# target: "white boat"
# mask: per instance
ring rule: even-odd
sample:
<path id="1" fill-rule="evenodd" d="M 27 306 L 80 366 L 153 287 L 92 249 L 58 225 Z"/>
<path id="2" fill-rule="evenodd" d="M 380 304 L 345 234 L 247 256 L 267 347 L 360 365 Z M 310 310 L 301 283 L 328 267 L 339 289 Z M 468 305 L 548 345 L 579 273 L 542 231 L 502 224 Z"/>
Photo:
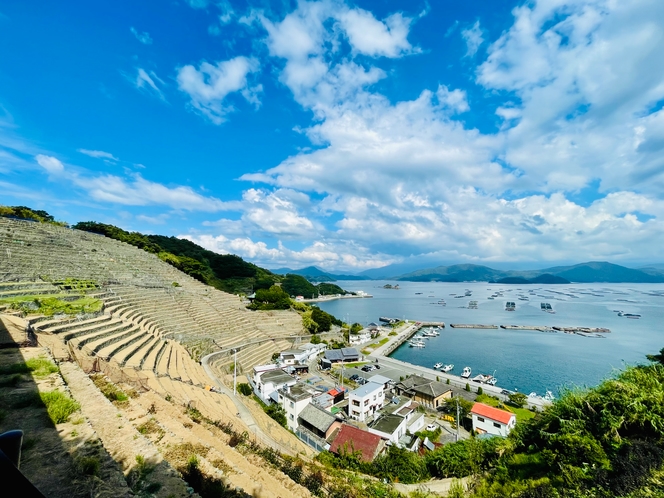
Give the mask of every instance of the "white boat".
<path id="1" fill-rule="evenodd" d="M 488 385 L 495 386 L 497 383 L 497 378 L 493 377 L 486 382 Z"/>
<path id="2" fill-rule="evenodd" d="M 437 332 L 432 329 L 428 329 L 421 333 L 425 337 L 435 337 L 439 335 Z"/>
<path id="3" fill-rule="evenodd" d="M 410 341 L 409 340 L 410 347 L 420 348 L 424 348 L 425 347 L 425 343 L 421 339 L 419 340 L 415 339 Z"/>
<path id="4" fill-rule="evenodd" d="M 530 398 L 537 398 L 538 396 L 536 392 L 532 392 L 527 396 Z"/>
<path id="5" fill-rule="evenodd" d="M 470 377 L 471 373 L 471 368 L 467 366 L 465 367 L 464 367 L 461 377 L 464 378 L 468 379 Z"/>
<path id="6" fill-rule="evenodd" d="M 485 383 L 487 380 L 487 376 L 480 374 L 476 376 L 472 379 L 475 382 L 481 383 Z"/>
<path id="7" fill-rule="evenodd" d="M 550 390 L 547 390 L 545 396 L 544 395 L 544 400 L 552 402 L 555 398 L 553 394 Z"/>
<path id="8" fill-rule="evenodd" d="M 435 369 L 439 369 L 443 367 L 443 364 L 440 362 L 439 362 L 435 364 L 433 368 Z"/>
<path id="9" fill-rule="evenodd" d="M 454 367 L 454 365 L 452 364 L 448 364 L 444 366 L 441 369 L 442 372 L 447 372 L 451 371 Z"/>

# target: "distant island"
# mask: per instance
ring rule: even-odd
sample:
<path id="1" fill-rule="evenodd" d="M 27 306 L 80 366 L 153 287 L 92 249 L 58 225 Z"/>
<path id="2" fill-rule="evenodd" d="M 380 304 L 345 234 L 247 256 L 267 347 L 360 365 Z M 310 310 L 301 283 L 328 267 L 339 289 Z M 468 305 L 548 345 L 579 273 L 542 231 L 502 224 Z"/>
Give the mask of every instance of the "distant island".
<path id="1" fill-rule="evenodd" d="M 542 275 L 529 279 L 522 277 L 506 277 L 499 279 L 495 281 L 489 281 L 489 283 L 512 284 L 568 284 L 572 282 L 564 278 L 556 276 L 549 274 L 542 274 Z"/>

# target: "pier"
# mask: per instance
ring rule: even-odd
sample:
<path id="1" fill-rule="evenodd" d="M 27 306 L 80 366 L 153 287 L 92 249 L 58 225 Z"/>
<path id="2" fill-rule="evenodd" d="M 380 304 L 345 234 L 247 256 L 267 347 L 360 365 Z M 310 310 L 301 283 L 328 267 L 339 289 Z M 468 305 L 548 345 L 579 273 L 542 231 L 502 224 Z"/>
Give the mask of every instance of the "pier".
<path id="1" fill-rule="evenodd" d="M 400 331 L 396 337 L 392 337 L 390 341 L 375 350 L 372 354 L 372 356 L 377 354 L 383 356 L 387 356 L 394 351 L 405 342 L 407 341 L 421 329 L 427 327 L 436 327 L 445 328 L 445 322 L 412 322 L 405 325 L 405 328 Z"/>

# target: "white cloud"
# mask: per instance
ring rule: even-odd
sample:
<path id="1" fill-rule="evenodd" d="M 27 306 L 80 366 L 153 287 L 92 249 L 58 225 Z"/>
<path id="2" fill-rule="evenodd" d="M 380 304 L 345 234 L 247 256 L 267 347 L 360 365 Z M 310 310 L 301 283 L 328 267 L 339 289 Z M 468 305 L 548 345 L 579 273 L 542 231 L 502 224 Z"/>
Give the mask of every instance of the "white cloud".
<path id="1" fill-rule="evenodd" d="M 166 100 L 163 92 L 159 89 L 154 80 L 157 80 L 160 84 L 164 85 L 164 83 L 153 71 L 147 72 L 142 68 L 138 68 L 136 77 L 134 83 L 137 89 L 142 90 L 164 101 Z"/>
<path id="2" fill-rule="evenodd" d="M 51 175 L 55 176 L 64 173 L 65 169 L 63 163 L 54 157 L 41 154 L 38 154 L 35 158 L 38 164 L 42 167 Z"/>
<path id="3" fill-rule="evenodd" d="M 134 27 L 130 27 L 131 32 L 136 38 L 140 43 L 148 45 L 153 43 L 153 41 L 148 32 L 142 32 L 137 31 Z"/>
<path id="4" fill-rule="evenodd" d="M 77 149 L 77 151 L 83 154 L 94 158 L 98 158 L 105 159 L 113 161 L 118 161 L 119 159 L 114 156 L 110 153 L 103 151 L 95 150 L 81 149 Z"/>
<path id="5" fill-rule="evenodd" d="M 248 79 L 249 74 L 259 71 L 260 65 L 256 59 L 239 56 L 232 59 L 211 64 L 207 62 L 202 62 L 197 70 L 193 65 L 186 65 L 178 70 L 177 79 L 180 90 L 188 94 L 191 99 L 192 106 L 198 110 L 216 124 L 221 124 L 225 119 L 225 115 L 233 109 L 232 105 L 224 102 L 228 95 L 238 91 L 249 102 L 259 106 L 258 94 L 262 91 L 261 85 L 250 86 Z"/>
<path id="6" fill-rule="evenodd" d="M 359 53 L 373 57 L 382 56 L 394 58 L 413 52 L 413 48 L 407 39 L 412 20 L 399 13 L 392 14 L 383 21 L 379 21 L 370 12 L 357 8 L 347 10 L 338 16 L 339 22 L 347 37 L 349 42 L 354 50 Z"/>
<path id="7" fill-rule="evenodd" d="M 479 48 L 484 41 L 482 34 L 479 20 L 474 23 L 472 27 L 462 30 L 461 35 L 465 42 L 467 47 L 466 57 L 473 57 L 477 52 Z"/>
<path id="8" fill-rule="evenodd" d="M 215 212 L 223 208 L 223 202 L 215 198 L 203 196 L 187 186 L 180 186 L 170 187 L 144 179 L 141 175 L 137 174 L 130 178 L 124 178 L 113 175 L 87 176 L 75 176 L 70 179 L 74 184 L 86 190 L 94 200 L 132 206 L 160 205 L 187 211 Z"/>

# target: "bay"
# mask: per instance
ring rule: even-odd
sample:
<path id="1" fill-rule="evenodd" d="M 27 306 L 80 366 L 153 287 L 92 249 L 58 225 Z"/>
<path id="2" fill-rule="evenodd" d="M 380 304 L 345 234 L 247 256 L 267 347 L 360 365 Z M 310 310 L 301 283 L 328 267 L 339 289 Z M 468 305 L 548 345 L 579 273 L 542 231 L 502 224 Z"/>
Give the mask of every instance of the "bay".
<path id="1" fill-rule="evenodd" d="M 622 284 L 512 285 L 471 282 L 453 283 L 399 282 L 399 290 L 383 288 L 385 284 L 395 285 L 394 281 L 344 281 L 336 283 L 348 291 L 364 290 L 375 297 L 364 299 L 344 299 L 319 303 L 320 308 L 349 323 L 357 322 L 366 325 L 382 316 L 421 321 L 442 321 L 446 323 L 445 331 L 438 337 L 429 339 L 425 349 L 410 348 L 406 343 L 390 356 L 420 366 L 431 367 L 438 362 L 455 364 L 455 369 L 451 373 L 459 374 L 464 366 L 470 366 L 474 374 L 495 374 L 501 387 L 527 393 L 534 391 L 543 395 L 547 389 L 558 395 L 560 388 L 594 386 L 626 365 L 646 362 L 645 355 L 655 353 L 664 347 L 664 284 Z M 505 325 L 530 325 L 604 327 L 612 331 L 603 338 L 589 338 L 571 334 L 499 329 L 452 329 L 449 323 Z M 540 302 L 549 302 L 556 313 L 552 314 L 541 311 Z M 642 315 L 640 319 L 630 319 L 618 316 L 617 311 Z M 516 302 L 516 311 L 505 311 L 506 301 Z M 467 309 L 470 300 L 478 301 L 478 309 Z M 456 298 L 450 294 L 464 295 L 467 289 L 473 295 L 469 297 Z M 503 296 L 491 300 L 486 298 L 502 290 Z M 518 300 L 519 295 L 529 297 L 528 301 Z M 437 303 L 442 299 L 446 302 L 446 306 Z"/>

